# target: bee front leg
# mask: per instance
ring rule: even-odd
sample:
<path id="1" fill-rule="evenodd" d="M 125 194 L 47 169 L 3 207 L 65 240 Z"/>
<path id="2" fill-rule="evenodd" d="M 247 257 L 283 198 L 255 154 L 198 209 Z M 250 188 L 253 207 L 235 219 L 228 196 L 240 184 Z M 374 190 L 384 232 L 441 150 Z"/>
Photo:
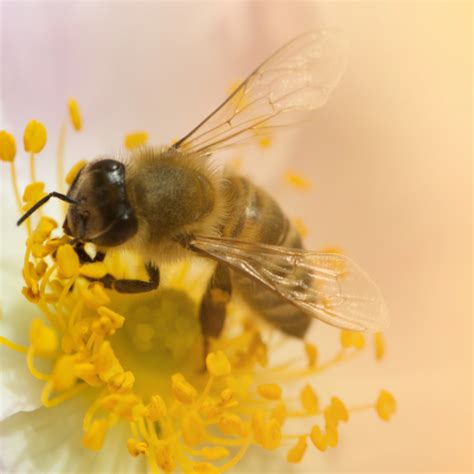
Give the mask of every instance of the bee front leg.
<path id="1" fill-rule="evenodd" d="M 150 263 L 148 263 L 145 267 L 149 277 L 149 281 L 130 279 L 117 279 L 109 274 L 98 280 L 102 282 L 106 288 L 112 289 L 121 293 L 137 293 L 148 292 L 157 289 L 159 285 L 160 277 L 159 268 Z"/>
<path id="2" fill-rule="evenodd" d="M 203 337 L 204 351 L 204 361 L 209 351 L 209 338 L 219 336 L 223 329 L 226 315 L 227 305 L 230 300 L 232 288 L 230 274 L 228 266 L 222 263 L 218 263 L 210 280 L 208 286 L 201 303 L 200 310 L 200 316 L 199 318 Z"/>

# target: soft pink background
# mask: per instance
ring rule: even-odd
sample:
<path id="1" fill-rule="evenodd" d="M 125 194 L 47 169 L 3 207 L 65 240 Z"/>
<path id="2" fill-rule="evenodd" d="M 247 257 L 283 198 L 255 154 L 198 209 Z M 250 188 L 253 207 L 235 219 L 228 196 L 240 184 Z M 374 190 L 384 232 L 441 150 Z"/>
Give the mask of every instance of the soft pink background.
<path id="1" fill-rule="evenodd" d="M 65 102 L 70 95 L 77 96 L 85 116 L 85 133 L 69 138 L 69 162 L 118 149 L 125 131 L 143 128 L 150 131 L 153 142 L 167 141 L 186 132 L 223 97 L 230 81 L 240 78 L 281 43 L 309 28 L 332 25 L 345 29 L 351 45 L 350 66 L 330 102 L 317 115 L 310 129 L 276 140 L 274 150 L 252 155 L 244 163 L 244 171 L 276 194 L 289 214 L 303 218 L 310 230 L 308 247 L 338 244 L 367 269 L 384 291 L 393 321 L 387 333 L 388 359 L 376 367 L 366 358 L 326 377 L 326 388 L 356 402 L 366 402 L 381 386 L 390 389 L 397 398 L 400 410 L 388 426 L 368 415 L 356 416 L 344 430 L 340 447 L 321 456 L 309 456 L 297 470 L 311 473 L 316 468 L 325 472 L 470 471 L 472 458 L 472 194 L 472 77 L 472 6 L 468 3 L 198 3 L 84 3 L 60 4 L 2 3 L 1 96 L 2 128 L 7 127 L 19 138 L 25 123 L 33 117 L 46 122 L 52 140 L 40 159 L 43 175 L 52 174 L 55 131 L 65 114 Z M 301 194 L 284 185 L 280 175 L 287 167 L 298 171 L 312 180 L 313 190 Z M 9 215 L 12 207 L 4 168 L 2 172 L 2 216 Z M 2 239 L 2 253 L 12 253 Z M 331 330 L 320 328 L 323 336 Z"/>

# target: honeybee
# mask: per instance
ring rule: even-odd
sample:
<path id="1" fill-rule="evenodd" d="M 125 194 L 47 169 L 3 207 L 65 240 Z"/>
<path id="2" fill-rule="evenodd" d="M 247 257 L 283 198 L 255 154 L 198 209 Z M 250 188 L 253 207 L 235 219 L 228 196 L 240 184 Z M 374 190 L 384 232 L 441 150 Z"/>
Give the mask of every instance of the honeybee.
<path id="1" fill-rule="evenodd" d="M 109 157 L 101 157 L 89 163 L 79 172 L 66 195 L 54 192 L 45 197 L 20 219 L 20 224 L 51 197 L 56 197 L 69 203 L 63 231 L 79 242 L 92 242 L 105 251 L 112 247 L 123 247 L 139 253 L 148 264 L 149 281 L 116 280 L 109 275 L 103 281 L 106 286 L 122 292 L 150 291 L 159 285 L 159 263 L 192 254 L 207 257 L 217 262 L 200 307 L 200 321 L 204 340 L 219 336 L 224 324 L 227 304 L 233 292 L 237 292 L 268 322 L 288 335 L 303 339 L 314 317 L 336 327 L 359 331 L 377 331 L 386 323 L 387 313 L 380 291 L 363 270 L 346 256 L 303 250 L 301 236 L 273 198 L 245 177 L 215 168 L 208 158 L 217 151 L 251 141 L 257 135 L 282 124 L 281 118 L 290 118 L 285 125 L 293 121 L 291 112 L 317 109 L 325 104 L 344 71 L 346 58 L 344 42 L 338 32 L 324 30 L 301 35 L 279 49 L 250 74 L 227 99 L 191 131 L 172 145 L 159 148 L 146 147 L 132 153 L 125 162 Z"/>

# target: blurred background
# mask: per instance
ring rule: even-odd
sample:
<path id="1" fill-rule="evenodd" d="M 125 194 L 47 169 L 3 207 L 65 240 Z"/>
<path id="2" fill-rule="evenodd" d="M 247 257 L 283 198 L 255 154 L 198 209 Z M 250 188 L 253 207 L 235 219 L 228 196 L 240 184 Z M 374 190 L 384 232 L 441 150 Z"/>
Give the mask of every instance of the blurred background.
<path id="1" fill-rule="evenodd" d="M 386 335 L 388 354 L 380 365 L 366 358 L 326 376 L 319 384 L 360 404 L 385 387 L 398 399 L 398 414 L 386 425 L 368 415 L 355 416 L 344 430 L 338 449 L 307 459 L 294 469 L 299 472 L 399 472 L 418 471 L 471 472 L 472 460 L 472 4 L 468 2 L 319 3 L 169 2 L 86 2 L 46 3 L 10 2 L 1 4 L 1 127 L 13 132 L 19 143 L 26 123 L 34 117 L 47 125 L 50 141 L 38 160 L 40 176 L 53 187 L 55 139 L 66 114 L 66 100 L 76 96 L 84 115 L 84 132 L 67 137 L 67 163 L 119 150 L 126 132 L 147 129 L 153 143 L 166 143 L 188 131 L 223 99 L 232 81 L 242 78 L 282 43 L 307 30 L 335 25 L 345 31 L 351 48 L 348 69 L 328 104 L 315 114 L 311 126 L 274 138 L 270 150 L 242 152 L 242 171 L 276 195 L 290 216 L 301 218 L 308 228 L 307 247 L 316 249 L 336 244 L 368 270 L 385 294 L 392 321 Z M 10 244 L 23 236 L 13 227 L 14 206 L 6 168 L 1 166 L 2 257 L 19 258 L 23 249 Z M 297 192 L 281 178 L 289 168 L 311 181 L 311 190 Z M 18 164 L 20 179 L 27 178 L 27 160 L 19 152 Z M 332 337 L 330 329 L 320 326 L 319 337 Z M 256 458 L 246 471 L 261 469 Z"/>

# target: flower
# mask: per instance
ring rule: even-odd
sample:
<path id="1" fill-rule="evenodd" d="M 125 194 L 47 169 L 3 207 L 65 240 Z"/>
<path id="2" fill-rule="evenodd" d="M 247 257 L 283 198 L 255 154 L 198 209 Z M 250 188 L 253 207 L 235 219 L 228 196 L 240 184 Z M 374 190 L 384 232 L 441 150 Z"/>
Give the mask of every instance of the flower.
<path id="1" fill-rule="evenodd" d="M 396 410 L 395 399 L 383 389 L 375 402 L 360 406 L 349 406 L 337 396 L 322 401 L 314 383 L 315 376 L 360 354 L 366 342 L 362 334 L 345 331 L 340 332 L 340 349 L 325 361 L 314 342 L 294 340 L 259 325 L 254 314 L 237 301 L 230 304 L 225 332 L 212 341 L 205 360 L 198 319 L 198 307 L 212 271 L 210 262 L 181 262 L 161 267 L 162 280 L 158 290 L 146 294 L 132 295 L 120 294 L 104 286 L 104 277 L 146 279 L 143 261 L 135 254 L 108 251 L 104 256 L 91 243 L 80 247 L 60 231 L 59 221 L 43 213 L 33 225 L 27 220 L 27 237 L 22 273 L 24 281 L 23 296 L 39 314 L 29 320 L 28 343 L 24 344 L 0 335 L 0 343 L 24 356 L 29 372 L 41 385 L 40 401 L 43 408 L 22 416 L 14 415 L 3 422 L 10 434 L 26 429 L 29 417 L 33 426 L 49 412 L 48 423 L 61 422 L 62 406 L 73 405 L 75 415 L 82 418 L 80 425 L 70 426 L 75 435 L 67 443 L 80 443 L 112 472 L 106 460 L 133 458 L 129 472 L 140 470 L 144 462 L 150 472 L 173 471 L 216 473 L 230 470 L 244 457 L 251 445 L 266 451 L 285 450 L 288 463 L 300 463 L 308 449 L 323 451 L 337 446 L 342 426 L 354 412 L 371 408 L 385 422 Z M 15 140 L 7 131 L 0 132 L 0 157 L 9 162 L 13 187 L 20 213 L 27 211 L 45 196 L 44 183 L 35 181 L 35 161 L 46 140 L 46 130 L 41 123 L 32 120 L 25 129 L 25 151 L 29 152 L 31 182 L 20 197 L 15 171 Z M 70 184 L 85 162 L 79 162 L 64 177 L 63 164 L 66 127 L 62 127 L 58 147 L 57 168 L 61 185 Z M 147 140 L 146 132 L 135 132 L 124 137 L 128 149 L 143 145 Z M 71 124 L 77 132 L 82 129 L 77 101 L 71 100 L 69 106 Z M 378 333 L 373 340 L 377 359 L 383 357 L 383 337 Z M 117 446 L 111 454 L 109 447 L 111 438 Z M 287 355 L 300 353 L 295 361 Z M 268 139 L 259 146 L 268 147 Z M 59 459 L 59 452 L 51 454 Z"/>

